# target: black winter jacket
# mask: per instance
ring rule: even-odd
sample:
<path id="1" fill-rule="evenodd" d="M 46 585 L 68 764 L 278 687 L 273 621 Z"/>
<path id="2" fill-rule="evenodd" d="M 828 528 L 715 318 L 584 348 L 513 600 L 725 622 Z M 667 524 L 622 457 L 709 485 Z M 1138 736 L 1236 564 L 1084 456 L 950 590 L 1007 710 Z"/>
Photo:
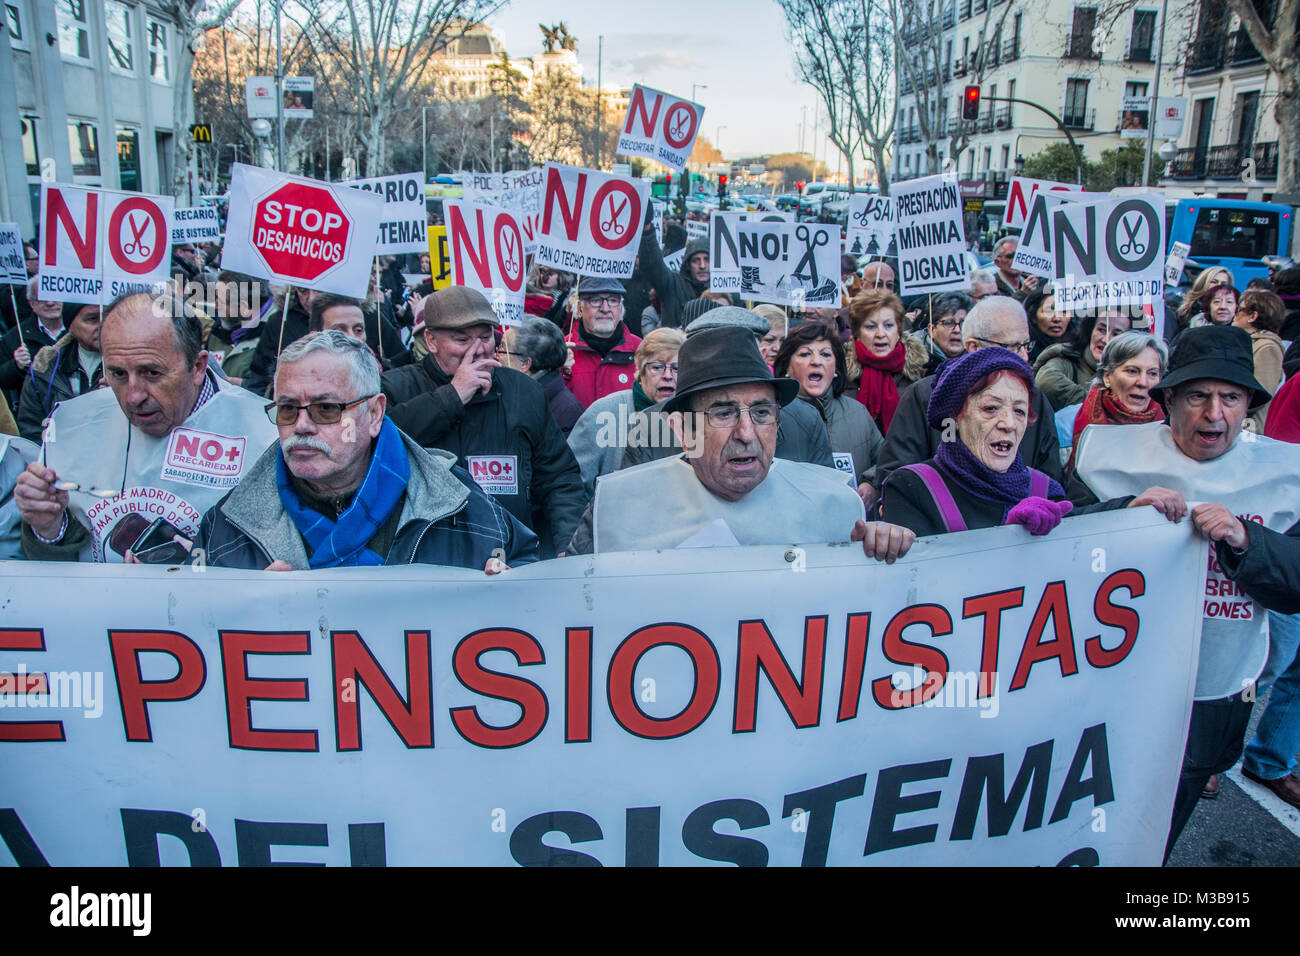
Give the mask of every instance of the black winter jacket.
<path id="1" fill-rule="evenodd" d="M 538 538 L 478 488 L 464 470 L 453 466 L 450 457 L 428 452 L 403 435 L 411 471 L 394 539 L 385 557 L 385 565 L 426 564 L 459 567 L 481 571 L 491 557 L 501 557 L 511 567 L 532 563 L 538 559 Z M 203 549 L 204 561 L 210 566 L 262 570 L 276 560 L 286 561 L 296 570 L 310 567 L 300 532 L 280 502 L 276 482 L 276 461 L 280 444 L 274 443 L 264 452 L 241 483 L 205 514 L 193 546 Z"/>
<path id="2" fill-rule="evenodd" d="M 552 414 L 541 386 L 524 373 L 504 368 L 492 369 L 493 386 L 486 395 L 479 392 L 465 405 L 432 355 L 427 355 L 418 363 L 385 372 L 381 384 L 388 401 L 388 417 L 422 447 L 444 449 L 456 456 L 458 464 L 477 479 L 471 458 L 498 459 L 478 462 L 479 466 L 511 467 L 513 474 L 500 474 L 502 492 L 492 495 L 503 507 L 543 539 L 542 555 L 548 556 L 548 541 L 568 543 L 587 503 L 579 467 Z M 503 456 L 514 456 L 514 463 L 498 460 Z"/>
<path id="3" fill-rule="evenodd" d="M 55 405 L 97 388 L 103 381 L 103 368 L 102 361 L 89 381 L 79 362 L 78 344 L 71 334 L 65 334 L 52 346 L 41 349 L 36 355 L 23 386 L 16 421 L 22 437 L 39 444 L 42 439 L 44 424 Z"/>
<path id="4" fill-rule="evenodd" d="M 1268 609 L 1283 614 L 1300 614 L 1300 521 L 1295 524 L 1284 534 L 1265 528 L 1257 522 L 1245 522 L 1249 543 L 1243 555 L 1235 555 L 1224 540 L 1216 543 L 1216 554 L 1221 567 L 1228 578 L 1238 583 L 1247 594 Z"/>
<path id="5" fill-rule="evenodd" d="M 62 327 L 53 338 L 34 315 L 29 318 L 21 321 L 21 339 L 19 328 L 10 328 L 0 340 L 0 389 L 13 392 L 16 399 L 20 393 L 25 379 L 30 373 L 30 365 L 27 370 L 19 368 L 12 355 L 25 340 L 30 356 L 34 359 L 41 349 L 54 344 L 64 333 Z"/>

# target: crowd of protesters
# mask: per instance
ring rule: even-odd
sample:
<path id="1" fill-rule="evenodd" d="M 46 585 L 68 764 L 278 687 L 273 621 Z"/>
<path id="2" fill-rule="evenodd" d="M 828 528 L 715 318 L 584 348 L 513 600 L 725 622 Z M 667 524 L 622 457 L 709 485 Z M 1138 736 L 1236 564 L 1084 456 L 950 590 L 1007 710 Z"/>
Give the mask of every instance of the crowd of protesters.
<path id="1" fill-rule="evenodd" d="M 1248 622 L 1207 622 L 1189 738 L 1168 843 L 1171 849 L 1199 798 L 1217 794 L 1217 776 L 1241 757 L 1252 701 L 1272 687 L 1268 707 L 1245 754 L 1244 772 L 1299 808 L 1300 687 L 1300 449 L 1300 323 L 1300 268 L 1286 268 L 1240 292 L 1226 269 L 1204 269 L 1156 330 L 1151 307 L 1069 313 L 1059 308 L 1052 283 L 1013 270 L 1014 236 L 996 244 L 990 269 L 972 272 L 967 290 L 901 299 L 895 262 L 844 257 L 839 308 L 790 310 L 709 292 L 709 248 L 672 221 L 662 238 L 647 221 L 630 280 L 578 277 L 534 265 L 528 277 L 524 321 L 504 329 L 485 296 L 464 287 L 433 288 L 426 257 L 381 257 L 364 299 L 283 287 L 220 268 L 220 246 L 174 248 L 175 281 L 165 292 L 130 294 L 102 307 L 42 299 L 34 283 L 13 289 L 0 324 L 0 504 L 0 558 L 180 563 L 272 571 L 412 563 L 448 565 L 494 574 L 535 561 L 630 549 L 855 541 L 867 557 L 893 563 L 924 537 L 1016 523 L 1039 536 L 1081 513 L 1151 506 L 1171 521 L 1189 520 L 1211 543 L 1221 572 L 1270 613 Z M 129 504 L 149 495 L 179 502 L 163 518 Z"/>

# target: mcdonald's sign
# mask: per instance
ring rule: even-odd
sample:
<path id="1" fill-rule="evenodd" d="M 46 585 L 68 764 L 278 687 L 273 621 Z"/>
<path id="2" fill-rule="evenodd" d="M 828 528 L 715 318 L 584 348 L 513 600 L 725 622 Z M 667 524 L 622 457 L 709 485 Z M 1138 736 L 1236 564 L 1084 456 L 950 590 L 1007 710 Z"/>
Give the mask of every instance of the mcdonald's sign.
<path id="1" fill-rule="evenodd" d="M 212 134 L 210 125 L 204 124 L 195 124 L 190 127 L 192 137 L 194 142 L 198 143 L 202 142 L 207 143 L 212 143 Z"/>

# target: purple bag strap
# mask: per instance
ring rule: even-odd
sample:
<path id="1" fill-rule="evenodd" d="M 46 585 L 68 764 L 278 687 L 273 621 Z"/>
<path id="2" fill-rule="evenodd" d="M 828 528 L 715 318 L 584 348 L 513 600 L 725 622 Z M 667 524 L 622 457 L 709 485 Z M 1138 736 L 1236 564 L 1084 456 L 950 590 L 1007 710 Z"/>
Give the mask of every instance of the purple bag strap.
<path id="1" fill-rule="evenodd" d="M 932 498 L 944 523 L 946 531 L 950 533 L 969 530 L 951 493 L 937 470 L 924 462 L 903 466 L 901 470 L 906 469 L 914 472 L 921 478 Z"/>
<path id="2" fill-rule="evenodd" d="M 1029 470 L 1031 477 L 1030 495 L 1037 497 L 1047 498 L 1050 479 L 1045 473 L 1031 468 Z"/>

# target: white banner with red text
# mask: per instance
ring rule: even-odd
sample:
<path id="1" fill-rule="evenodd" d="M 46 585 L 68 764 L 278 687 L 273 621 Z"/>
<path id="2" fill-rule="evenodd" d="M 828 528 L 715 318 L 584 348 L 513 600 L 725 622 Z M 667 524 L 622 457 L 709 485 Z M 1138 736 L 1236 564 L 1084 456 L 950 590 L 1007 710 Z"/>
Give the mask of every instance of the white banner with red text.
<path id="1" fill-rule="evenodd" d="M 0 563 L 0 672 L 0 766 L 0 865 L 514 864 L 593 865 L 1159 865 L 1186 736 L 1197 663 L 1206 543 L 1145 509 L 1071 518 L 1043 539 L 1011 527 L 924 539 L 892 567 L 865 558 L 858 544 L 641 552 L 547 562 L 494 576 L 431 566 L 275 573 L 179 568 Z"/>

